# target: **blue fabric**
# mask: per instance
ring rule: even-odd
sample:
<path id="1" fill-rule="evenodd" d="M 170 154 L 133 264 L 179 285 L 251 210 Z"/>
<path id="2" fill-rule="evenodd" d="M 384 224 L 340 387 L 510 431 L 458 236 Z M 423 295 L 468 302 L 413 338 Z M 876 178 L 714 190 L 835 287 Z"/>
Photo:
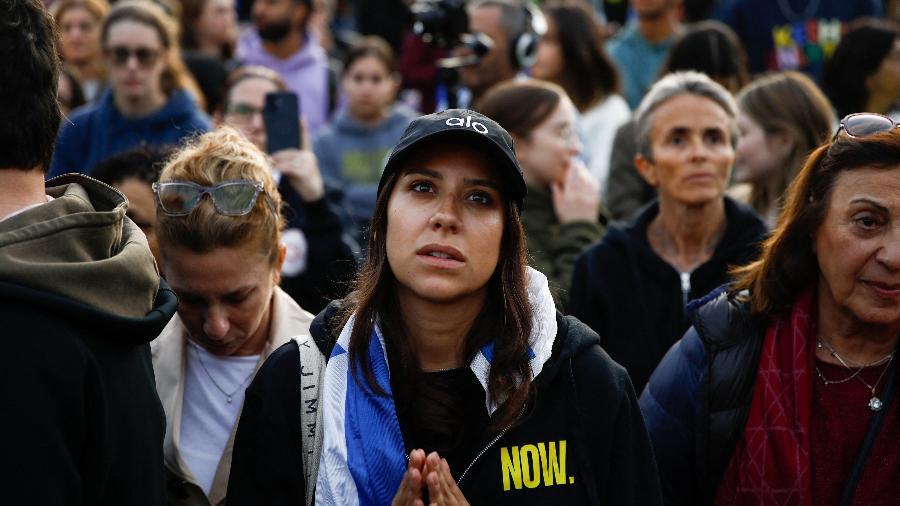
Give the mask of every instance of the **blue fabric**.
<path id="1" fill-rule="evenodd" d="M 116 108 L 112 94 L 108 89 L 98 102 L 76 110 L 69 119 L 65 120 L 58 136 L 50 169 L 47 174 L 48 179 L 57 175 L 72 172 L 87 174 L 100 162 L 111 156 L 142 145 L 161 146 L 176 146 L 189 136 L 211 130 L 212 125 L 206 114 L 199 110 L 190 95 L 184 91 L 175 91 L 161 109 L 144 118 L 126 118 Z"/>
<path id="2" fill-rule="evenodd" d="M 665 497 L 690 497 L 694 485 L 695 453 L 696 444 L 694 431 L 701 401 L 700 392 L 706 380 L 706 357 L 704 344 L 692 326 L 682 339 L 672 346 L 652 375 L 638 401 L 658 464 Z"/>
<path id="3" fill-rule="evenodd" d="M 635 111 L 643 97 L 657 78 L 659 70 L 677 37 L 671 37 L 657 43 L 648 42 L 637 30 L 635 21 L 627 25 L 612 39 L 606 44 L 606 49 L 617 68 L 622 79 L 622 85 L 623 93 L 631 109 Z"/>
<path id="4" fill-rule="evenodd" d="M 482 347 L 481 354 L 484 356 L 488 363 L 492 363 L 494 356 L 494 342 L 492 341 Z M 527 356 L 529 360 L 532 360 L 537 356 L 530 346 L 527 350 Z"/>
<path id="5" fill-rule="evenodd" d="M 376 395 L 364 380 L 356 381 L 353 377 L 353 367 L 347 367 L 347 391 L 345 409 L 345 431 L 349 469 L 357 488 L 360 505 L 379 505 L 390 504 L 406 469 L 406 452 L 391 391 L 389 371 L 378 336 L 374 331 L 368 346 L 369 364 L 377 383 L 388 395 Z"/>
<path id="6" fill-rule="evenodd" d="M 334 348 L 333 346 L 332 352 L 329 358 L 333 358 L 342 354 L 346 353 L 346 351 L 340 344 L 336 343 L 335 342 Z"/>

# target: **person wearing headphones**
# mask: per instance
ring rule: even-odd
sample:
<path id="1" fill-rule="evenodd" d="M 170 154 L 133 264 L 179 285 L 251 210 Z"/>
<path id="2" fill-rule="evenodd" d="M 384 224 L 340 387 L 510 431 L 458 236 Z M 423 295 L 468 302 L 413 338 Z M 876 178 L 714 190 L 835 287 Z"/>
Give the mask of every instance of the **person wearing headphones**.
<path id="1" fill-rule="evenodd" d="M 469 33 L 487 37 L 492 44 L 489 50 L 473 64 L 460 67 L 459 75 L 461 83 L 471 94 L 468 104 L 476 104 L 486 91 L 497 84 L 514 79 L 522 71 L 528 68 L 533 61 L 538 42 L 545 26 L 539 12 L 535 12 L 520 0 L 473 0 L 467 9 L 469 20 Z"/>

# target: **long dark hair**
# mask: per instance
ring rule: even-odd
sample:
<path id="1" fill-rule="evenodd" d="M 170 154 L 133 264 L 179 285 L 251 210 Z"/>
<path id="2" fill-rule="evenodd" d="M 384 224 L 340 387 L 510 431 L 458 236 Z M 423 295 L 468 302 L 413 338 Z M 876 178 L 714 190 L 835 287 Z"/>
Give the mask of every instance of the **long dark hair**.
<path id="1" fill-rule="evenodd" d="M 723 23 L 713 20 L 707 20 L 690 25 L 685 32 L 674 44 L 660 70 L 660 77 L 672 72 L 691 70 L 701 72 L 718 81 L 735 94 L 749 82 L 749 73 L 747 69 L 747 57 L 739 38 L 733 30 Z"/>
<path id="2" fill-rule="evenodd" d="M 823 144 L 812 153 L 789 188 L 784 208 L 777 225 L 771 236 L 764 244 L 760 258 L 751 264 L 733 270 L 736 280 L 731 289 L 736 293 L 746 289 L 750 292 L 751 312 L 755 314 L 783 313 L 789 311 L 795 298 L 816 280 L 820 272 L 817 258 L 813 250 L 813 239 L 824 221 L 835 182 L 842 172 L 862 168 L 895 168 L 900 157 L 900 130 L 895 128 L 888 132 L 859 138 L 854 138 L 842 133 L 833 143 Z"/>
<path id="3" fill-rule="evenodd" d="M 823 69 L 822 81 L 823 89 L 828 96 L 836 110 L 839 117 L 865 110 L 869 99 L 869 92 L 866 86 L 866 79 L 876 72 L 885 58 L 891 51 L 895 40 L 900 34 L 896 25 L 884 20 L 869 18 L 855 22 L 841 40 L 831 57 L 827 60 Z M 872 111 L 885 114 L 888 111 Z"/>
<path id="4" fill-rule="evenodd" d="M 544 9 L 547 18 L 554 23 L 564 62 L 562 73 L 557 83 L 562 86 L 579 111 L 583 112 L 611 94 L 619 91 L 619 77 L 615 67 L 610 60 L 604 48 L 604 32 L 594 12 L 582 1 L 567 0 L 550 3 Z"/>
<path id="5" fill-rule="evenodd" d="M 464 358 L 468 364 L 483 346 L 493 341 L 494 353 L 488 380 L 488 394 L 493 401 L 501 404 L 490 426 L 496 428 L 514 422 L 527 400 L 533 382 L 527 353 L 532 326 L 532 312 L 526 287 L 526 271 L 527 261 L 524 237 L 517 204 L 504 196 L 504 225 L 498 264 L 488 283 L 488 291 L 485 304 L 465 338 Z M 404 324 L 396 294 L 396 279 L 388 262 L 386 243 L 388 202 L 402 171 L 396 171 L 390 175 L 377 199 L 368 236 L 368 255 L 354 282 L 354 289 L 347 298 L 338 324 L 342 328 L 355 313 L 348 354 L 355 381 L 361 382 L 359 372 L 370 389 L 379 394 L 385 393 L 375 380 L 369 361 L 368 347 L 376 321 L 381 331 L 390 356 L 396 357 L 391 374 L 399 374 L 411 382 L 422 373 Z"/>

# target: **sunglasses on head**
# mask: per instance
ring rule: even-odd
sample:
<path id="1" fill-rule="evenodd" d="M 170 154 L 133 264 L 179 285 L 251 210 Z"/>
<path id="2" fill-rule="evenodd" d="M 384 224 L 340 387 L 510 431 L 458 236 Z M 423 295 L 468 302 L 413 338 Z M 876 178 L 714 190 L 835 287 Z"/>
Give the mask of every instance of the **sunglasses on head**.
<path id="1" fill-rule="evenodd" d="M 152 49 L 143 47 L 134 49 L 121 46 L 116 46 L 105 49 L 105 53 L 112 61 L 114 65 L 121 66 L 125 66 L 133 55 L 136 59 L 141 67 L 148 67 L 154 64 L 159 55 L 159 51 Z"/>
<path id="2" fill-rule="evenodd" d="M 851 137 L 856 138 L 864 137 L 881 133 L 887 132 L 900 125 L 889 117 L 875 113 L 855 113 L 845 116 L 840 122 L 840 126 L 838 130 L 835 134 L 834 139 L 843 131 Z"/>
<path id="3" fill-rule="evenodd" d="M 153 183 L 152 188 L 161 211 L 165 214 L 171 216 L 184 216 L 190 214 L 201 201 L 204 195 L 208 195 L 218 213 L 227 216 L 240 216 L 250 213 L 260 193 L 264 194 L 271 209 L 276 212 L 273 201 L 265 193 L 261 182 L 249 180 L 229 180 L 210 186 L 203 186 L 190 181 L 170 181 Z"/>

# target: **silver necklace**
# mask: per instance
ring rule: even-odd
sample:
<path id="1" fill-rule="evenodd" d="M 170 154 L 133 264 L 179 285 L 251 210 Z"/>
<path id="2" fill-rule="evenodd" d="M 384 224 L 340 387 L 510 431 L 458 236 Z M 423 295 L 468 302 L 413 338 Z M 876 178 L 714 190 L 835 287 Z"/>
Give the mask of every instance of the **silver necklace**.
<path id="1" fill-rule="evenodd" d="M 830 345 L 821 339 L 821 337 L 817 337 L 817 347 L 827 349 L 831 355 L 837 359 L 841 365 L 853 373 L 850 376 L 841 380 L 830 381 L 825 378 L 818 366 L 815 366 L 817 374 L 826 385 L 843 383 L 855 378 L 870 390 L 871 397 L 868 403 L 869 408 L 875 412 L 880 411 L 883 407 L 883 401 L 876 394 L 877 387 L 889 369 L 896 352 L 896 349 L 884 357 L 869 364 L 864 364 L 854 371 L 844 358 L 839 355 Z M 876 366 L 886 362 L 885 366 L 875 383 L 871 385 L 862 378 L 859 374 L 864 368 Z"/>
<path id="2" fill-rule="evenodd" d="M 233 401 L 233 397 L 250 379 L 255 374 L 255 369 L 243 380 L 238 385 L 236 389 L 230 393 L 226 392 L 216 381 L 210 373 L 204 363 L 199 349 L 195 349 L 196 356 L 202 368 L 214 386 L 226 397 L 227 403 L 231 404 Z"/>

